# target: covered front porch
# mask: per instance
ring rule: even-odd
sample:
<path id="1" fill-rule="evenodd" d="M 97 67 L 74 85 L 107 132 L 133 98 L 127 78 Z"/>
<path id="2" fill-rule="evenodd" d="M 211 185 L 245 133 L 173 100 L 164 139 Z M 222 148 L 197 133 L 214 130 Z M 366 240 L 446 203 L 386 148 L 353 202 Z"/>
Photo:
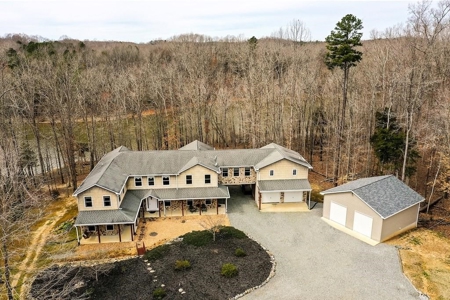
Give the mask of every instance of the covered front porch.
<path id="1" fill-rule="evenodd" d="M 130 242 L 134 241 L 134 228 L 134 224 L 113 224 L 109 225 L 102 225 L 80 226 L 75 227 L 77 232 L 77 237 L 79 241 L 79 245 L 105 243 L 126 242 Z"/>
<path id="2" fill-rule="evenodd" d="M 226 214 L 227 210 L 227 198 L 224 199 L 200 199 L 192 200 L 194 199 L 184 200 L 165 200 L 163 201 L 159 200 L 155 200 L 158 202 L 157 206 L 157 210 L 152 209 L 152 210 L 145 209 L 144 218 L 167 217 L 178 217 L 182 216 L 205 215 L 213 215 Z"/>

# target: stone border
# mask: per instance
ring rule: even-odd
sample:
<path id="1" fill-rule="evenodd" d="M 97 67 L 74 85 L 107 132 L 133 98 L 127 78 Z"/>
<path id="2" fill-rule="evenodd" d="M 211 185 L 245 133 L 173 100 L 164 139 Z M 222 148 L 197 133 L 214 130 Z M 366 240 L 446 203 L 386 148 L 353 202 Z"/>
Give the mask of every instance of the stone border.
<path id="1" fill-rule="evenodd" d="M 242 293 L 235 296 L 231 298 L 228 299 L 231 300 L 235 300 L 240 298 L 262 287 L 268 283 L 275 275 L 276 271 L 276 263 L 274 255 L 256 240 L 245 232 L 243 231 L 247 236 L 249 238 L 261 246 L 261 247 L 270 257 L 270 262 L 272 263 L 272 267 L 270 272 L 269 275 L 266 280 L 261 283 L 260 285 L 250 288 L 246 290 Z"/>

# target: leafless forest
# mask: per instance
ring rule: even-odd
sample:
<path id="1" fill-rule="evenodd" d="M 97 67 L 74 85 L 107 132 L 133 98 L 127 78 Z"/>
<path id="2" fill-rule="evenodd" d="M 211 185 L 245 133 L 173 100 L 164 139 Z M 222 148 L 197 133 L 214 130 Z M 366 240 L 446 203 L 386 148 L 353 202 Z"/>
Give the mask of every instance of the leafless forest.
<path id="1" fill-rule="evenodd" d="M 9 155 L 18 156 L 25 176 L 33 176 L 37 172 L 43 174 L 50 189 L 56 180 L 62 180 L 76 187 L 77 172 L 76 161 L 83 160 L 92 167 L 107 152 L 121 145 L 137 150 L 158 149 L 175 149 L 195 139 L 201 140 L 218 148 L 235 147 L 258 147 L 274 142 L 298 151 L 320 172 L 332 180 L 344 181 L 349 178 L 388 173 L 394 173 L 428 195 L 432 189 L 445 191 L 447 182 L 450 130 L 450 41 L 449 0 L 436 3 L 421 2 L 410 8 L 410 18 L 401 25 L 363 37 L 363 60 L 350 70 L 345 118 L 342 132 L 338 133 L 339 119 L 342 114 L 342 70 L 329 71 L 324 62 L 326 51 L 325 42 L 308 42 L 308 31 L 301 22 L 293 22 L 267 38 L 249 40 L 230 37 L 217 40 L 197 34 L 180 35 L 165 41 L 155 41 L 145 44 L 69 40 L 49 41 L 21 35 L 8 35 L 0 41 L 1 78 L 0 89 L 2 153 L 6 170 Z M 376 112 L 387 112 L 387 127 L 391 118 L 397 122 L 404 144 L 397 162 L 379 162 L 370 139 L 376 129 Z M 68 167 L 56 176 L 48 171 L 62 166 Z M 334 176 L 336 161 L 340 163 L 338 177 Z M 409 160 L 410 151 L 417 151 L 418 157 Z M 335 147 L 340 139 L 343 147 Z"/>

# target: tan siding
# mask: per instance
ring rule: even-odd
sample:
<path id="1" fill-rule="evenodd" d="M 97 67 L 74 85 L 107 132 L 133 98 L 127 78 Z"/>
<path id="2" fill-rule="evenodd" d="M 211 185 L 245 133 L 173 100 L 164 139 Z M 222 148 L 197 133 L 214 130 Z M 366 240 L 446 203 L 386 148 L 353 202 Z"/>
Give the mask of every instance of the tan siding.
<path id="1" fill-rule="evenodd" d="M 330 220 L 330 205 L 331 201 L 346 207 L 347 208 L 346 223 L 345 227 L 353 230 L 354 215 L 356 211 L 372 218 L 373 219 L 372 228 L 372 235 L 371 237 L 373 240 L 380 241 L 382 226 L 382 218 L 359 198 L 349 191 L 348 193 L 344 193 L 330 194 L 324 196 L 323 217 Z"/>
<path id="2" fill-rule="evenodd" d="M 381 236 L 381 241 L 385 240 L 389 238 L 406 230 L 413 228 L 417 226 L 416 222 L 417 218 L 419 204 L 417 204 L 385 220 L 384 219 Z"/>
<path id="3" fill-rule="evenodd" d="M 141 176 L 142 180 L 142 186 L 138 187 L 136 187 L 134 181 L 134 177 L 129 177 L 126 185 L 127 189 L 133 190 L 140 189 L 149 189 L 153 188 L 157 189 L 166 188 L 176 188 L 176 176 L 169 176 L 170 178 L 170 185 L 163 185 L 163 182 L 162 177 L 164 177 L 159 175 L 157 176 L 153 176 L 155 185 L 151 186 L 148 185 L 148 176 Z"/>
<path id="4" fill-rule="evenodd" d="M 93 187 L 78 195 L 78 211 L 97 210 L 101 210 L 118 209 L 118 198 L 116 194 L 101 188 L 97 187 Z M 84 202 L 84 196 L 89 196 L 92 198 L 93 206 L 86 208 Z M 111 207 L 104 207 L 103 202 L 103 196 L 111 196 Z"/>
<path id="5" fill-rule="evenodd" d="M 308 168 L 297 164 L 285 159 L 282 160 L 275 163 L 260 169 L 259 173 L 260 173 L 258 180 L 268 180 L 291 179 L 308 179 Z M 295 168 L 297 170 L 297 174 L 295 177 L 292 173 Z M 274 176 L 270 176 L 270 170 L 274 170 Z"/>
<path id="6" fill-rule="evenodd" d="M 216 172 L 199 165 L 197 165 L 181 173 L 178 177 L 178 188 L 201 187 L 218 187 L 218 175 Z M 211 178 L 211 184 L 205 184 L 205 174 L 209 174 Z M 186 175 L 192 175 L 192 184 L 188 185 L 186 183 Z"/>

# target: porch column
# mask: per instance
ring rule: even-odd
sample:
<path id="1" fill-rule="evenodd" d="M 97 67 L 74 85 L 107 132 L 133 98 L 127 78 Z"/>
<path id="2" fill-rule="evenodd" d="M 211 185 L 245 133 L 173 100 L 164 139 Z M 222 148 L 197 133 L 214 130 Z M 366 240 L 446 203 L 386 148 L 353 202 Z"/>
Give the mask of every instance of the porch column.
<path id="1" fill-rule="evenodd" d="M 77 226 L 75 226 L 77 239 L 77 244 L 80 245 L 80 241 L 79 237 L 78 230 Z"/>
<path id="2" fill-rule="evenodd" d="M 100 244 L 101 242 L 100 231 L 99 226 L 98 224 L 97 226 L 98 240 Z"/>
<path id="3" fill-rule="evenodd" d="M 118 230 L 119 238 L 119 242 L 122 242 L 121 235 L 121 230 L 120 226 L 122 225 L 118 224 Z"/>
<path id="4" fill-rule="evenodd" d="M 312 189 L 310 192 L 309 190 L 308 201 L 308 209 L 311 210 L 311 206 L 310 203 L 311 199 L 311 195 Z"/>
<path id="5" fill-rule="evenodd" d="M 261 209 L 261 200 L 262 202 L 261 196 L 262 198 L 260 191 L 258 194 L 258 207 L 260 211 Z"/>
<path id="6" fill-rule="evenodd" d="M 216 203 L 216 207 L 217 215 L 219 214 L 219 203 L 218 199 L 215 199 Z"/>
<path id="7" fill-rule="evenodd" d="M 227 214 L 227 202 L 228 198 L 225 198 L 225 211 Z"/>
<path id="8" fill-rule="evenodd" d="M 166 217 L 166 210 L 165 201 L 163 201 L 164 217 Z"/>
<path id="9" fill-rule="evenodd" d="M 181 200 L 182 215 L 183 217 L 184 215 L 184 206 L 185 200 Z"/>
<path id="10" fill-rule="evenodd" d="M 131 224 L 131 240 L 134 241 L 134 224 L 135 223 Z"/>

